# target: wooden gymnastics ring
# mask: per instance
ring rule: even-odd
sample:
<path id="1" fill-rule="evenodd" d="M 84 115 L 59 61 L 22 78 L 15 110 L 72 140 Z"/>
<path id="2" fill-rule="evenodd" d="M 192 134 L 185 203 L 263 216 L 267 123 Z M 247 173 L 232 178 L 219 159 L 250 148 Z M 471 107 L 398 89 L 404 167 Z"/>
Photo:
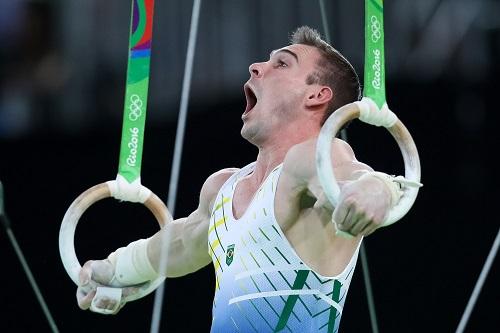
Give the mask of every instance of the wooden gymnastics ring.
<path id="1" fill-rule="evenodd" d="M 359 104 L 355 102 L 346 105 L 340 108 L 331 114 L 323 126 L 318 137 L 316 149 L 316 163 L 317 171 L 320 183 L 328 200 L 336 207 L 340 193 L 340 189 L 334 174 L 332 165 L 331 148 L 331 142 L 337 135 L 340 130 L 347 122 L 360 117 L 361 110 Z M 420 177 L 421 173 L 419 157 L 416 146 L 409 132 L 399 119 L 392 126 L 386 127 L 398 144 L 403 156 L 405 169 L 405 177 L 396 177 L 396 180 L 403 184 L 403 195 L 399 201 L 389 212 L 384 222 L 384 226 L 391 224 L 399 220 L 409 211 L 416 199 L 420 185 Z"/>
<path id="2" fill-rule="evenodd" d="M 110 188 L 108 183 L 117 182 L 114 180 L 109 182 L 96 185 L 87 190 L 75 199 L 66 212 L 62 221 L 59 236 L 59 248 L 61 259 L 66 271 L 75 284 L 79 286 L 79 273 L 82 268 L 76 256 L 74 245 L 74 238 L 76 227 L 80 218 L 83 214 L 91 205 L 100 200 L 111 196 Z M 153 214 L 161 227 L 172 218 L 165 205 L 158 196 L 151 192 L 149 196 L 145 201 L 144 204 Z M 153 291 L 165 280 L 165 276 L 161 276 L 150 282 L 138 287 L 138 292 L 121 299 L 121 290 L 119 294 L 120 303 L 136 300 L 145 296 Z M 100 309 L 96 311 L 105 314 L 111 314 L 115 311 Z M 120 288 L 97 287 L 105 289 L 122 289 Z"/>

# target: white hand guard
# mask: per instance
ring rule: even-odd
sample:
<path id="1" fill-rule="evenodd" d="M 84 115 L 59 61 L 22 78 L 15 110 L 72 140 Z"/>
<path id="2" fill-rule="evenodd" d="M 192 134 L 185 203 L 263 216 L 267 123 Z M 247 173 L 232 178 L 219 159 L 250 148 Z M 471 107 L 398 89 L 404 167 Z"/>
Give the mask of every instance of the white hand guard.
<path id="1" fill-rule="evenodd" d="M 115 271 L 113 279 L 110 284 L 113 286 L 119 286 L 119 287 L 136 285 L 145 282 L 153 280 L 159 277 L 159 275 L 152 266 L 147 254 L 147 248 L 149 239 L 141 239 L 130 243 L 126 248 L 121 248 L 110 254 L 108 258 L 115 268 Z"/>
<path id="2" fill-rule="evenodd" d="M 108 256 L 108 259 L 115 269 L 113 277 L 109 284 L 111 287 L 97 287 L 96 294 L 93 299 L 91 305 L 90 310 L 96 312 L 107 314 L 114 314 L 127 303 L 122 296 L 122 288 L 139 284 L 157 279 L 159 275 L 154 269 L 148 257 L 147 252 L 148 239 L 141 239 L 131 243 L 126 247 L 119 248 Z M 98 306 L 99 301 L 104 299 L 115 304 L 112 309 L 105 309 Z"/>

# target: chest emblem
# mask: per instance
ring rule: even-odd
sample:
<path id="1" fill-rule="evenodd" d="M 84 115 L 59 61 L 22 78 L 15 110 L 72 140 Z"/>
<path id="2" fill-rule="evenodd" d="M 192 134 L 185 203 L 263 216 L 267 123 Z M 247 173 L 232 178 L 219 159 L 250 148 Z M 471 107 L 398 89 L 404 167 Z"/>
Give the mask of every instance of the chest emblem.
<path id="1" fill-rule="evenodd" d="M 235 244 L 230 244 L 232 245 L 228 245 L 226 252 L 226 264 L 229 266 L 233 261 L 234 256 L 234 252 Z"/>

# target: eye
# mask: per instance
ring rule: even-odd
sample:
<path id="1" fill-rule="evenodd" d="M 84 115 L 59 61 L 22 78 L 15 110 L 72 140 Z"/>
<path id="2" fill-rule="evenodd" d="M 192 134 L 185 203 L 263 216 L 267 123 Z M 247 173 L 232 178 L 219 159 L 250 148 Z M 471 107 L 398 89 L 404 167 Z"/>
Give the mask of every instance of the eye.
<path id="1" fill-rule="evenodd" d="M 284 68 L 289 66 L 283 61 L 284 60 L 279 59 L 278 59 L 276 63 L 276 67 L 282 67 Z"/>

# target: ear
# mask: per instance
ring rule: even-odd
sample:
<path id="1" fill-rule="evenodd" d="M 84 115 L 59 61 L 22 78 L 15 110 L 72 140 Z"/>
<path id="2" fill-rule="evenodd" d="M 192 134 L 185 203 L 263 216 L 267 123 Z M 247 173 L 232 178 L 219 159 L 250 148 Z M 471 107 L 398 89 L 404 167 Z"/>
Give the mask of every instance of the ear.
<path id="1" fill-rule="evenodd" d="M 317 108 L 323 106 L 327 104 L 331 101 L 333 97 L 333 93 L 330 87 L 326 86 L 321 86 L 317 87 L 313 90 L 307 95 L 305 105 L 306 103 L 306 107 L 311 108 Z"/>

